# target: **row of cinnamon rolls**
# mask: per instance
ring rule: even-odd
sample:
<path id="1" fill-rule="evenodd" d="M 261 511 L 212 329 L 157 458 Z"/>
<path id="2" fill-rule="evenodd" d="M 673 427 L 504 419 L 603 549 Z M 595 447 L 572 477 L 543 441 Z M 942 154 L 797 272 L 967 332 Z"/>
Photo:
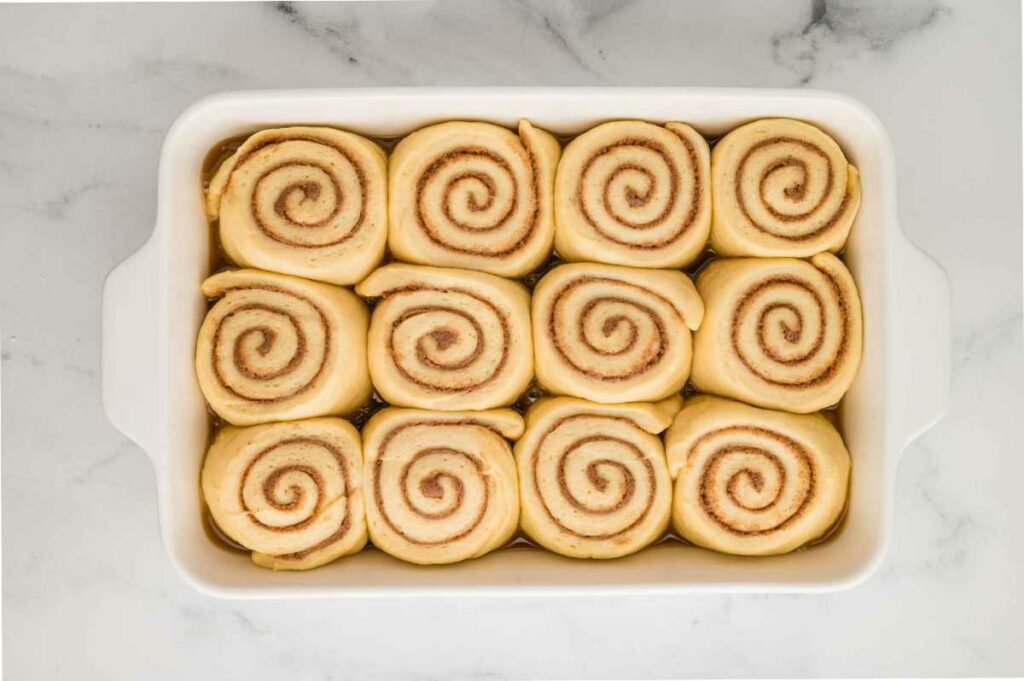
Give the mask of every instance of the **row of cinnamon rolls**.
<path id="1" fill-rule="evenodd" d="M 203 293 L 216 300 L 200 328 L 195 363 L 200 386 L 211 408 L 228 423 L 240 425 L 350 413 L 366 402 L 373 388 L 388 405 L 439 410 L 480 410 L 513 405 L 535 379 L 544 392 L 606 403 L 658 401 L 679 393 L 690 378 L 698 390 L 772 408 L 807 414 L 836 404 L 854 380 L 861 354 L 862 318 L 857 291 L 848 271 L 835 256 L 825 253 L 806 260 L 774 258 L 719 259 L 702 269 L 695 285 L 684 272 L 584 263 L 563 264 L 544 274 L 531 293 L 522 283 L 479 272 L 395 263 L 377 269 L 353 290 L 256 269 L 227 270 L 204 281 Z"/>
<path id="2" fill-rule="evenodd" d="M 859 175 L 833 139 L 813 125 L 790 119 L 764 119 L 744 125 L 722 137 L 711 152 L 708 142 L 688 124 L 618 121 L 602 124 L 574 138 L 563 151 L 556 137 L 522 120 L 517 133 L 483 122 L 445 122 L 416 131 L 399 141 L 389 159 L 379 145 L 361 136 L 331 128 L 295 127 L 264 130 L 251 136 L 216 170 L 206 193 L 207 213 L 219 223 L 220 242 L 235 264 L 343 285 L 359 283 L 382 261 L 387 246 L 398 261 L 468 269 L 514 278 L 533 272 L 556 250 L 562 259 L 649 268 L 683 268 L 693 263 L 709 244 L 721 256 L 802 257 L 842 249 L 860 202 Z"/>
<path id="3" fill-rule="evenodd" d="M 633 553 L 661 539 L 670 527 L 693 544 L 733 554 L 766 555 L 787 552 L 826 534 L 842 515 L 849 476 L 849 456 L 838 433 L 823 416 L 768 411 L 721 398 L 700 396 L 686 402 L 677 396 L 655 403 L 601 404 L 568 397 L 542 398 L 522 416 L 510 409 L 446 412 L 388 407 L 372 416 L 360 433 L 347 421 L 332 417 L 222 429 L 209 450 L 202 473 L 202 491 L 219 529 L 250 551 L 256 564 L 275 569 L 307 570 L 361 550 L 367 542 L 400 559 L 419 564 L 443 564 L 476 558 L 508 543 L 518 530 L 549 551 L 576 558 L 615 558 Z"/>

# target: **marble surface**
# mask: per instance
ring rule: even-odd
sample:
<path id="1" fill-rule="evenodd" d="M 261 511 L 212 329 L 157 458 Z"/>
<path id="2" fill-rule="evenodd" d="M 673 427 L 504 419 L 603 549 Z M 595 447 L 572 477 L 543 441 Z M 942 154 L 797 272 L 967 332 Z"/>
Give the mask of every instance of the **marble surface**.
<path id="1" fill-rule="evenodd" d="M 6 679 L 281 678 L 323 679 L 881 675 L 995 675 L 1024 673 L 1022 543 L 1024 456 L 1015 432 L 1024 413 L 1021 269 L 1021 6 L 1011 1 L 912 1 L 536 2 L 452 3 L 0 6 L 0 290 L 2 294 L 3 558 L 4 671 Z M 897 156 L 900 219 L 907 234 L 948 268 L 953 288 L 954 375 L 952 413 L 907 450 L 899 472 L 893 544 L 878 575 L 852 592 L 814 596 L 713 595 L 610 599 L 420 600 L 337 602 L 221 602 L 199 595 L 178 579 L 160 546 L 153 475 L 146 457 L 106 422 L 99 401 L 99 300 L 105 272 L 143 243 L 154 223 L 158 150 L 165 130 L 182 108 L 205 94 L 230 89 L 406 84 L 616 84 L 816 87 L 847 92 L 874 107 L 891 133 Z"/>

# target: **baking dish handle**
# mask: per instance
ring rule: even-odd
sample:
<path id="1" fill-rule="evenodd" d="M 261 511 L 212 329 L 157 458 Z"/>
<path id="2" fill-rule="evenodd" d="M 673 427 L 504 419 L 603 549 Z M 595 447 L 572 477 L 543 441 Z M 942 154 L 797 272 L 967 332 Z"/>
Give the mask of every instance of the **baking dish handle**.
<path id="1" fill-rule="evenodd" d="M 951 336 L 949 284 L 945 269 L 900 234 L 893 270 L 899 272 L 901 284 L 896 287 L 895 305 L 889 317 L 893 325 L 890 347 L 897 349 L 893 354 L 891 394 L 896 401 L 894 408 L 897 423 L 901 429 L 898 435 L 901 445 L 906 445 L 937 422 L 948 409 L 950 397 Z"/>
<path id="2" fill-rule="evenodd" d="M 115 267 L 107 277 L 104 285 L 102 308 L 102 394 L 104 409 L 109 420 L 153 458 L 158 410 L 156 389 L 157 383 L 157 270 L 155 238 L 151 238 L 141 249 Z"/>

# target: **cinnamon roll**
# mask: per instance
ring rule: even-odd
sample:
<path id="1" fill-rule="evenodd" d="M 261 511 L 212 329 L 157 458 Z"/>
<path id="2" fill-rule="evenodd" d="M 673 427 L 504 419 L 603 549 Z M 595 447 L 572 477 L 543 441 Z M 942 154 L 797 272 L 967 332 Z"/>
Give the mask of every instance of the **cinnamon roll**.
<path id="1" fill-rule="evenodd" d="M 232 270 L 213 275 L 201 284 L 203 293 L 210 298 L 220 298 L 208 312 L 200 330 L 196 348 L 196 369 L 199 385 L 211 408 L 228 423 L 241 426 L 276 420 L 289 420 L 350 412 L 368 400 L 371 387 L 366 361 L 367 309 L 361 300 L 347 289 L 259 270 Z"/>
<path id="2" fill-rule="evenodd" d="M 480 272 L 399 264 L 391 264 L 379 269 L 356 288 L 362 296 L 381 297 L 372 314 L 368 340 L 369 369 L 374 386 L 387 402 L 396 405 L 444 410 L 485 409 L 512 404 L 527 387 L 533 374 L 533 350 L 530 322 L 529 295 L 524 285 Z"/>
<path id="3" fill-rule="evenodd" d="M 304 570 L 322 565 L 342 556 L 357 552 L 366 544 L 367 534 L 363 501 L 360 435 L 351 424 L 339 418 L 319 418 L 302 421 L 266 424 L 247 428 L 226 427 L 219 432 L 205 459 L 201 479 L 204 498 L 218 527 L 233 540 L 252 551 L 252 559 L 258 565 L 278 570 Z"/>
<path id="4" fill-rule="evenodd" d="M 516 531 L 519 509 L 515 463 L 507 440 L 517 438 L 523 431 L 522 416 L 509 409 L 473 412 L 437 412 L 389 407 L 375 414 L 364 428 L 364 463 L 368 527 L 373 545 L 398 558 L 417 564 L 451 563 L 481 556 L 506 543 Z"/>
<path id="5" fill-rule="evenodd" d="M 722 255 L 782 256 L 805 257 L 824 251 L 838 252 L 844 245 L 860 204 L 860 184 L 858 170 L 849 163 L 837 143 L 820 129 L 806 123 L 789 119 L 767 119 L 753 122 L 735 129 L 717 142 L 711 155 L 713 216 L 710 242 L 715 251 Z"/>
<path id="6" fill-rule="evenodd" d="M 399 260 L 422 264 L 467 268 L 510 277 L 525 275 L 543 262 L 550 253 L 553 235 L 552 195 L 555 169 L 561 149 L 556 138 L 522 120 L 518 136 L 497 125 L 475 122 L 447 122 L 424 128 L 407 136 L 396 146 L 390 161 L 389 247 Z"/>
<path id="7" fill-rule="evenodd" d="M 841 261 L 830 253 L 820 253 L 809 261 L 784 258 L 721 259 L 710 263 L 697 277 L 697 286 L 706 306 L 705 320 L 695 336 L 692 380 L 701 391 L 738 399 L 755 405 L 801 413 L 813 412 L 837 403 L 853 382 L 862 355 L 862 317 L 860 301 L 853 279 Z"/>
<path id="8" fill-rule="evenodd" d="M 555 187 L 556 251 L 569 261 L 593 261 L 650 268 L 678 268 L 689 264 L 702 252 L 708 239 L 711 221 L 710 157 L 708 144 L 700 134 L 685 124 L 672 122 L 662 126 L 639 121 L 617 121 L 600 125 L 575 138 L 566 148 L 558 166 Z"/>
<path id="9" fill-rule="evenodd" d="M 655 401 L 677 393 L 684 385 L 690 372 L 691 352 L 691 330 L 699 328 L 704 313 L 703 304 L 691 280 L 680 271 L 639 269 L 590 263 L 576 263 L 556 267 L 541 279 L 535 288 L 532 303 L 534 340 L 537 380 L 550 392 L 575 396 L 599 402 Z"/>
<path id="10" fill-rule="evenodd" d="M 665 435 L 669 469 L 675 483 L 673 517 L 676 530 L 690 542 L 715 550 L 740 555 L 768 555 L 785 553 L 824 535 L 838 521 L 845 506 L 851 459 L 837 430 L 821 414 L 799 415 L 761 409 L 736 402 L 710 396 L 698 396 L 687 403 Z"/>
<path id="11" fill-rule="evenodd" d="M 633 403 L 605 405 L 568 397 L 542 398 L 528 410 L 526 432 L 515 446 L 522 506 L 521 525 L 529 537 L 547 549 L 566 556 L 582 558 L 613 558 L 636 552 L 659 538 L 669 525 L 672 491 L 663 446 L 657 434 L 667 428 L 683 403 L 678 395 L 656 404 Z"/>
<path id="12" fill-rule="evenodd" d="M 383 257 L 387 234 L 386 211 L 386 156 L 381 148 L 363 137 L 331 128 L 293 127 L 260 131 L 250 137 L 222 164 L 209 184 L 206 203 L 210 219 L 218 219 L 221 245 L 236 264 L 345 285 L 357 282 L 370 272 Z"/>

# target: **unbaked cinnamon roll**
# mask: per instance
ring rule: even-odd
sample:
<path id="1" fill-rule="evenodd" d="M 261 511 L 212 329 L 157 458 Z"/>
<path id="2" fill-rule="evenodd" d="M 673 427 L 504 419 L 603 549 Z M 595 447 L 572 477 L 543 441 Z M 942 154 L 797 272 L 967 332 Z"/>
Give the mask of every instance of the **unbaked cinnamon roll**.
<path id="1" fill-rule="evenodd" d="M 698 396 L 687 403 L 665 435 L 669 469 L 675 481 L 673 516 L 676 531 L 693 543 L 729 554 L 766 555 L 786 553 L 826 534 L 840 518 L 846 502 L 850 469 L 849 455 L 836 429 L 820 414 L 798 415 L 761 409 L 737 402 L 709 396 Z"/>
<path id="2" fill-rule="evenodd" d="M 523 430 L 522 416 L 509 409 L 473 412 L 438 412 L 390 407 L 375 414 L 364 428 L 364 446 L 367 514 L 370 537 L 375 546 L 400 559 L 417 564 L 451 563 L 481 556 L 506 543 L 516 531 L 519 509 L 515 463 L 507 440 L 517 438 Z"/>
<path id="3" fill-rule="evenodd" d="M 387 235 L 386 212 L 386 156 L 381 148 L 365 138 L 335 129 L 315 127 L 291 127 L 261 131 L 251 136 L 222 164 L 209 184 L 206 202 L 209 217 L 219 220 L 220 242 L 236 264 L 345 285 L 357 282 L 369 273 L 383 257 Z"/>
<path id="4" fill-rule="evenodd" d="M 681 271 L 640 269 L 589 263 L 574 263 L 557 267 L 544 276 L 535 287 L 532 303 L 537 380 L 550 392 L 580 397 L 599 402 L 655 401 L 679 392 L 689 376 L 691 357 L 691 331 L 700 325 L 705 309 L 691 280 Z"/>
<path id="5" fill-rule="evenodd" d="M 853 382 L 860 363 L 862 351 L 862 314 L 858 293 L 850 273 L 836 256 L 822 252 L 809 261 L 784 258 L 720 259 L 709 264 L 697 277 L 697 286 L 706 306 L 705 320 L 695 335 L 692 380 L 701 391 L 738 399 L 755 405 L 801 413 L 813 412 L 837 403 Z"/>
<path id="6" fill-rule="evenodd" d="M 228 423 L 239 425 L 348 413 L 367 401 L 371 388 L 366 360 L 367 309 L 362 301 L 348 289 L 258 270 L 232 270 L 215 274 L 202 283 L 202 291 L 208 298 L 219 298 L 207 314 L 199 333 L 196 349 L 196 370 L 200 387 L 211 408 Z"/>
<path id="7" fill-rule="evenodd" d="M 414 263 L 472 269 L 509 277 L 522 276 L 539 266 L 550 254 L 553 236 L 552 195 L 555 169 L 561 149 L 553 136 L 522 120 L 518 136 L 497 125 L 474 122 L 446 122 L 411 133 L 396 146 L 390 160 L 389 246 L 397 259 Z"/>
<path id="8" fill-rule="evenodd" d="M 387 402 L 395 405 L 443 410 L 485 409 L 512 404 L 527 387 L 533 374 L 533 352 L 528 291 L 522 284 L 479 272 L 401 264 L 391 264 L 379 269 L 356 288 L 362 296 L 381 297 L 372 314 L 368 342 L 369 369 L 374 386 Z"/>
<path id="9" fill-rule="evenodd" d="M 702 252 L 708 239 L 711 221 L 711 192 L 708 144 L 700 134 L 685 124 L 672 122 L 662 126 L 640 121 L 617 121 L 600 125 L 575 138 L 566 148 L 559 163 L 555 185 L 556 249 L 563 258 L 572 261 L 592 261 L 651 268 L 678 268 L 689 264 Z"/>
<path id="10" fill-rule="evenodd" d="M 204 498 L 218 527 L 234 541 L 252 551 L 252 559 L 258 565 L 279 570 L 304 570 L 322 565 L 342 556 L 357 552 L 365 545 L 367 537 L 362 488 L 362 459 L 359 433 L 351 424 L 339 418 L 319 418 L 302 421 L 268 424 L 246 428 L 227 427 L 219 432 L 205 459 L 201 480 Z"/>
<path id="11" fill-rule="evenodd" d="M 837 143 L 820 129 L 806 123 L 789 119 L 764 119 L 739 127 L 717 142 L 711 156 L 713 208 L 711 245 L 721 255 L 783 256 L 804 257 L 823 251 L 839 252 L 844 245 L 860 204 L 860 183 L 857 169 L 849 163 Z"/>
<path id="12" fill-rule="evenodd" d="M 542 398 L 528 410 L 526 431 L 515 447 L 522 506 L 521 525 L 530 538 L 551 551 L 575 558 L 613 558 L 636 552 L 661 537 L 669 523 L 672 491 L 663 446 L 657 435 L 667 427 L 683 402 L 678 395 L 656 404 L 637 403 L 605 405 L 567 397 Z"/>

